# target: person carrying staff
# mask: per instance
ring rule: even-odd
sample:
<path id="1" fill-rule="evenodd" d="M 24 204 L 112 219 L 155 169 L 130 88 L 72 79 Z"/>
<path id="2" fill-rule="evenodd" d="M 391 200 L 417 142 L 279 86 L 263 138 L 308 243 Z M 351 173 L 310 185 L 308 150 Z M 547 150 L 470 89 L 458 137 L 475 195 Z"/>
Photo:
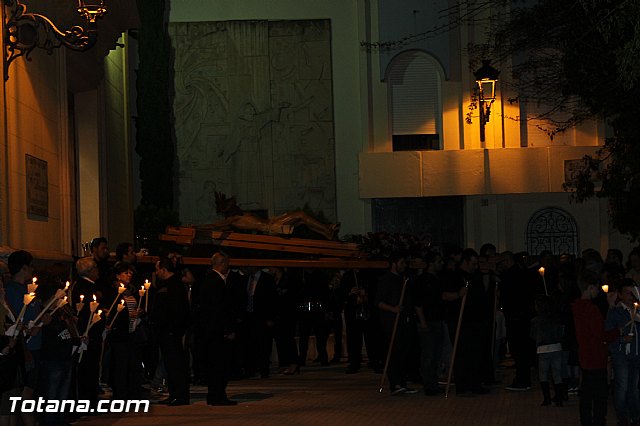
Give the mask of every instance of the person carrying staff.
<path id="1" fill-rule="evenodd" d="M 388 366 L 387 372 L 391 395 L 413 394 L 417 391 L 406 386 L 406 375 L 404 370 L 409 350 L 412 322 L 412 317 L 410 313 L 410 305 L 406 300 L 401 300 L 403 295 L 403 289 L 406 285 L 404 275 L 407 265 L 404 255 L 393 254 L 389 257 L 390 269 L 379 279 L 376 303 L 380 311 L 381 327 L 387 344 L 391 346 L 387 362 Z M 394 327 L 396 323 L 396 316 L 399 316 L 394 340 Z"/>

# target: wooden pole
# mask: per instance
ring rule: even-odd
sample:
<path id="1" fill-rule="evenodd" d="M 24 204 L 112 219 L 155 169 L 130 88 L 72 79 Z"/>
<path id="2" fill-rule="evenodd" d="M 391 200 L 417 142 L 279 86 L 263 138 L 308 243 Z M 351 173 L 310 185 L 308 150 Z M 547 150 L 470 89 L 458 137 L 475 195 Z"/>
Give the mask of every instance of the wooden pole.
<path id="1" fill-rule="evenodd" d="M 450 362 L 448 377 L 445 392 L 445 398 L 448 398 L 452 376 L 454 368 L 455 363 L 455 359 L 459 337 L 463 315 L 465 307 L 467 296 L 466 292 L 462 299 L 461 304 L 454 340 Z M 465 280 L 465 288 L 468 288 L 469 284 L 469 281 Z"/>
<path id="2" fill-rule="evenodd" d="M 399 322 L 401 311 L 402 313 L 402 306 L 406 289 L 406 285 L 409 279 L 405 277 L 402 288 L 399 302 L 400 312 L 396 313 L 394 324 L 390 341 L 386 359 L 380 384 L 379 392 L 382 393 L 391 355 Z"/>

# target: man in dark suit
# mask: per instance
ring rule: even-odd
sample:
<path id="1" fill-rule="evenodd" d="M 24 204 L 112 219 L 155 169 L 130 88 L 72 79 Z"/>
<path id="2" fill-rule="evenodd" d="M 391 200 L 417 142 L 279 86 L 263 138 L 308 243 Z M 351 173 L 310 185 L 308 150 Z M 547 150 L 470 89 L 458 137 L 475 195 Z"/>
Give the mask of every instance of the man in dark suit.
<path id="1" fill-rule="evenodd" d="M 229 270 L 229 257 L 222 253 L 217 253 L 212 256 L 211 261 L 212 268 L 208 271 L 199 291 L 196 319 L 198 327 L 204 341 L 208 363 L 208 383 L 207 404 L 224 406 L 237 405 L 236 401 L 228 399 L 226 391 L 232 364 L 233 342 L 236 337 L 236 331 L 238 324 L 238 312 L 233 296 L 233 289 L 226 283 Z"/>
<path id="2" fill-rule="evenodd" d="M 189 384 L 189 378 L 183 341 L 183 337 L 189 324 L 190 312 L 188 297 L 186 288 L 182 283 L 180 277 L 175 271 L 175 266 L 171 260 L 163 257 L 156 265 L 157 289 L 150 316 L 158 341 L 160 349 L 167 373 L 167 377 L 169 392 L 169 398 L 160 402 L 172 406 L 188 405 L 190 401 Z"/>
<path id="3" fill-rule="evenodd" d="M 241 282 L 243 299 L 241 305 L 243 322 L 241 338 L 242 342 L 245 373 L 246 377 L 253 377 L 258 370 L 262 378 L 267 378 L 269 374 L 275 312 L 276 294 L 274 277 L 257 268 L 251 268 L 245 276 L 245 282 Z"/>

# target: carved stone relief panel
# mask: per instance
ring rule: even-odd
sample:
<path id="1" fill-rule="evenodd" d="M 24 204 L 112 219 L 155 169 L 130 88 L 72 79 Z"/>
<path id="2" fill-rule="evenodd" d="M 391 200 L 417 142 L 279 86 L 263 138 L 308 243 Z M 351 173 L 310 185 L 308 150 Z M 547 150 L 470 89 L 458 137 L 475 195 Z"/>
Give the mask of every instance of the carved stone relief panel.
<path id="1" fill-rule="evenodd" d="M 330 22 L 326 20 L 302 21 L 241 21 L 178 23 L 170 23 L 170 32 L 175 53 L 175 114 L 177 139 L 179 208 L 182 223 L 210 223 L 216 220 L 214 190 L 237 197 L 239 206 L 246 210 L 266 209 L 273 215 L 300 208 L 307 204 L 316 211 L 322 210 L 329 220 L 336 220 L 333 109 L 331 70 Z"/>

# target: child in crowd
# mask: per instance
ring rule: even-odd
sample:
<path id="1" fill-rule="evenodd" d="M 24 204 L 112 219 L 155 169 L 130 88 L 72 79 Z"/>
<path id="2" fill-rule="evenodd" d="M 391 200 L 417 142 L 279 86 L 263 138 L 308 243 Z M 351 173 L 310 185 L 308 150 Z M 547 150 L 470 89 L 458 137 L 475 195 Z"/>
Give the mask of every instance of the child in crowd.
<path id="1" fill-rule="evenodd" d="M 536 297 L 535 304 L 537 316 L 532 319 L 531 324 L 531 337 L 535 340 L 537 350 L 539 365 L 539 380 L 544 399 L 541 405 L 546 406 L 551 404 L 550 387 L 549 378 L 552 377 L 554 382 L 555 392 L 554 402 L 556 406 L 562 406 L 563 393 L 562 389 L 563 385 L 562 370 L 562 341 L 564 333 L 564 327 L 559 317 L 554 311 L 554 306 L 552 301 L 548 296 L 543 295 Z"/>

